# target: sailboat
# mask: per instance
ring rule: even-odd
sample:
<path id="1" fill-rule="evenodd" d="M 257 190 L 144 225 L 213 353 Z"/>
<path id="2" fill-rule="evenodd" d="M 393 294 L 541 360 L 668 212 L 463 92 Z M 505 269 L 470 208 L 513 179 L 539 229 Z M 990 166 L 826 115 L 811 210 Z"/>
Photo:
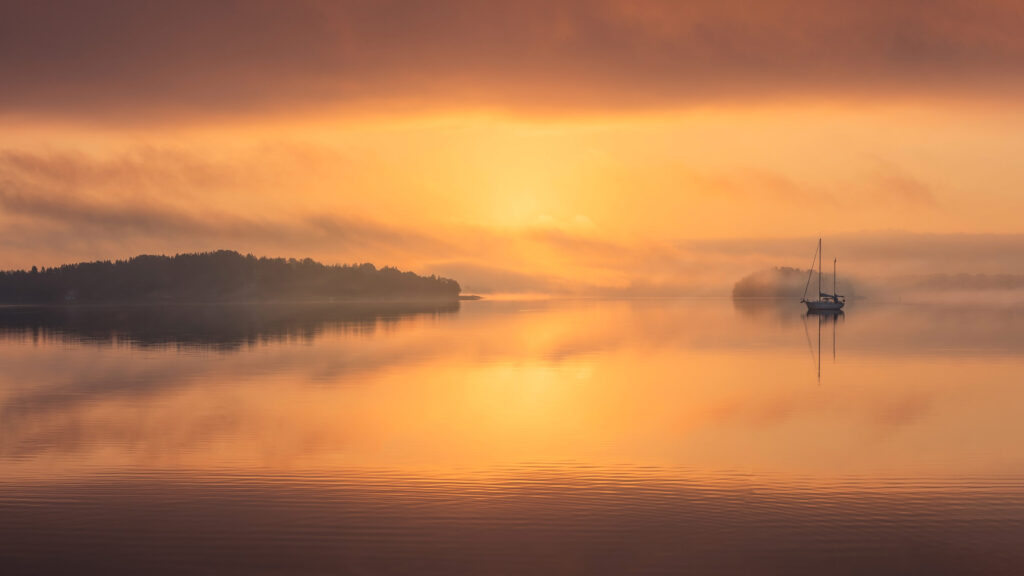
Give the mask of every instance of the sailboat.
<path id="1" fill-rule="evenodd" d="M 808 276 L 803 297 L 801 302 L 806 304 L 809 313 L 824 312 L 837 312 L 841 310 L 845 304 L 845 297 L 836 293 L 836 259 L 834 259 L 833 286 L 833 293 L 822 293 L 822 273 L 821 269 L 822 263 L 822 240 L 819 238 L 818 246 Z M 815 261 L 818 265 L 818 298 L 811 300 L 807 299 L 807 293 L 814 270 Z"/>

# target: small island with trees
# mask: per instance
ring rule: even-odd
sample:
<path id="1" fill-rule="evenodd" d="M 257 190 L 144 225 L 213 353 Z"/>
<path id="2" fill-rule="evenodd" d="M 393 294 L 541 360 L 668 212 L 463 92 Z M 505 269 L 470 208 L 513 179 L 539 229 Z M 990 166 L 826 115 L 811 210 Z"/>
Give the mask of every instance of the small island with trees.
<path id="1" fill-rule="evenodd" d="M 814 271 L 782 266 L 764 269 L 747 275 L 735 282 L 732 292 L 733 299 L 798 299 L 802 297 L 809 281 L 813 279 Z M 853 280 L 846 279 L 842 282 L 841 287 L 848 298 L 852 299 L 857 297 L 857 290 Z M 824 285 L 830 286 L 833 281 L 832 274 L 827 273 L 822 276 Z"/>
<path id="2" fill-rule="evenodd" d="M 40 269 L 0 271 L 0 304 L 141 303 L 186 302 L 338 301 L 458 301 L 462 290 L 456 280 L 434 276 L 423 276 L 389 267 L 377 268 L 372 264 L 326 265 L 307 258 L 301 260 L 243 255 L 233 251 L 222 250 L 213 252 L 181 254 L 175 256 L 141 255 L 126 260 L 85 262 Z"/>

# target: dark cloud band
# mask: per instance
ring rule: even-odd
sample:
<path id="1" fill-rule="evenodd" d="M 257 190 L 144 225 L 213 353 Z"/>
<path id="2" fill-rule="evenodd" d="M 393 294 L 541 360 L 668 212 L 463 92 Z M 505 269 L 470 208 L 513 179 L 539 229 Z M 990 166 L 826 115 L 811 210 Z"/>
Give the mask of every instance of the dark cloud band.
<path id="1" fill-rule="evenodd" d="M 681 105 L 703 101 L 830 94 L 856 97 L 893 93 L 991 93 L 1019 88 L 1024 59 L 1024 7 L 1018 2 L 952 0 L 940 3 L 919 1 L 803 2 L 784 0 L 752 3 L 652 0 L 478 2 L 470 0 L 441 0 L 430 2 L 349 1 L 107 1 L 63 2 L 5 1 L 0 22 L 0 113 L 151 119 L 345 105 L 487 106 L 536 111 Z"/>

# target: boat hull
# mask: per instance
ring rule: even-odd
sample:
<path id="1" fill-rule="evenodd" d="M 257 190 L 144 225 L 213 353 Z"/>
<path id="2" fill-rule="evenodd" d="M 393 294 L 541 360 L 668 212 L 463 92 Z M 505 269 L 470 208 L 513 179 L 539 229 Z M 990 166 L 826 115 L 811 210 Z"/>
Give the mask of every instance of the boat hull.
<path id="1" fill-rule="evenodd" d="M 830 301 L 805 301 L 805 303 L 809 312 L 834 311 L 838 311 L 842 309 L 845 303 L 841 301 L 836 302 Z"/>

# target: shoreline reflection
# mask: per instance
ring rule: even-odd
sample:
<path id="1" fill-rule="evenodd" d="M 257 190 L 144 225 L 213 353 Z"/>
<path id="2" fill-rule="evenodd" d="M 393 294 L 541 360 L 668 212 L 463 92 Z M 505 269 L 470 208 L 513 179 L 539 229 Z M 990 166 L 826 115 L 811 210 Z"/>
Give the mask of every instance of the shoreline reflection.
<path id="1" fill-rule="evenodd" d="M 419 302 L 367 303 L 286 303 L 57 306 L 0 306 L 0 341 L 47 340 L 101 344 L 126 343 L 137 347 L 182 346 L 227 350 L 260 343 L 294 340 L 312 341 L 329 329 L 370 335 L 377 330 L 387 331 L 414 317 L 440 317 L 459 313 L 460 305 L 458 301 L 441 303 Z"/>

